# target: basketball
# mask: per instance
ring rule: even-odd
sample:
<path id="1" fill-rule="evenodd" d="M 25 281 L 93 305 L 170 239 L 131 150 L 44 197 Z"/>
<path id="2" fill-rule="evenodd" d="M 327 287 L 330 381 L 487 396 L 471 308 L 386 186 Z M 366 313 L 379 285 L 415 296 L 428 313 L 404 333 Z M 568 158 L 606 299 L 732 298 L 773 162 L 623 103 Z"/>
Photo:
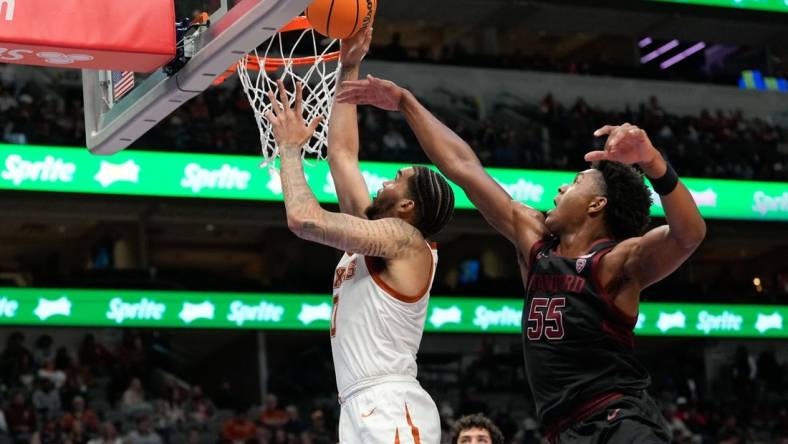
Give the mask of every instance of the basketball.
<path id="1" fill-rule="evenodd" d="M 341 39 L 349 38 L 369 24 L 376 11 L 377 0 L 314 0 L 306 11 L 306 15 L 313 28 L 319 33 L 332 38 Z"/>

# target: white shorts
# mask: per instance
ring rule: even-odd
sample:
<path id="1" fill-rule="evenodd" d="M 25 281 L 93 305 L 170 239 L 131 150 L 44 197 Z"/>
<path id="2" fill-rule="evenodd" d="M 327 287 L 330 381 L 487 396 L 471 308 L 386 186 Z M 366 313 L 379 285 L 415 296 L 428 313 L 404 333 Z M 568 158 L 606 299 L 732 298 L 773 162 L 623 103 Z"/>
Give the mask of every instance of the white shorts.
<path id="1" fill-rule="evenodd" d="M 339 444 L 439 444 L 441 439 L 441 430 L 439 413 L 435 403 L 415 379 L 413 382 L 384 382 L 365 389 L 354 395 L 342 404 L 339 425 Z"/>

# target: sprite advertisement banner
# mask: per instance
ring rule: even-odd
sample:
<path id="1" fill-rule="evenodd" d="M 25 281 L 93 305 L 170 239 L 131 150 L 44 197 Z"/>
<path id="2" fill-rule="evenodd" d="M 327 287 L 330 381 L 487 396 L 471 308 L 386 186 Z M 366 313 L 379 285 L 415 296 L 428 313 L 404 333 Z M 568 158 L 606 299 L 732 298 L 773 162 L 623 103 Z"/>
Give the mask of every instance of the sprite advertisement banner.
<path id="1" fill-rule="evenodd" d="M 11 145 L 0 144 L 0 190 L 11 190 L 176 197 L 283 201 L 279 172 L 272 168 L 260 168 L 258 157 L 136 151 L 123 151 L 110 157 L 94 157 L 84 149 Z M 693 195 L 704 218 L 788 221 L 788 183 L 698 179 L 682 179 Z M 564 172 L 489 168 L 489 172 L 513 198 L 543 211 L 553 207 L 552 200 L 561 184 L 572 182 L 575 172 Z M 309 184 L 320 202 L 337 203 L 337 197 L 326 161 L 306 161 L 305 170 Z M 392 178 L 406 164 L 361 162 L 361 170 L 371 194 L 380 188 L 383 182 Z M 473 205 L 460 189 L 454 185 L 457 209 L 473 209 Z M 664 215 L 658 197 L 654 195 L 653 216 Z"/>
<path id="2" fill-rule="evenodd" d="M 109 290 L 0 288 L 0 325 L 122 327 L 323 330 L 329 329 L 332 313 L 331 298 L 323 295 L 184 292 L 140 290 Z M 788 338 L 788 331 L 782 322 L 788 315 L 788 306 L 724 305 L 669 303 L 642 303 L 635 333 L 642 336 L 773 338 Z M 433 296 L 430 301 L 425 328 L 426 332 L 449 333 L 500 333 L 519 334 L 521 330 L 522 299 L 454 298 Z"/>
<path id="3" fill-rule="evenodd" d="M 782 12 L 788 12 L 788 3 L 784 0 L 650 0 L 655 1 L 687 4 L 707 6 L 725 7 L 732 8 L 747 9 Z"/>

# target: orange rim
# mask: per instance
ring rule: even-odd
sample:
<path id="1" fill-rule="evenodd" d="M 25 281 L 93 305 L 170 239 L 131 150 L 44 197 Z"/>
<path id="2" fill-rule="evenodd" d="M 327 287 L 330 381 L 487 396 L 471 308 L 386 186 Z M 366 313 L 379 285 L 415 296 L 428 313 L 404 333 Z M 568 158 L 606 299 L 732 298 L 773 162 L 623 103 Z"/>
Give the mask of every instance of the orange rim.
<path id="1" fill-rule="evenodd" d="M 283 66 L 290 64 L 295 65 L 310 65 L 322 60 L 326 62 L 338 60 L 340 56 L 339 50 L 321 55 L 290 58 L 273 57 L 263 58 L 251 55 L 247 55 L 245 61 L 247 69 L 254 71 L 260 71 L 261 65 L 266 72 L 276 71 Z M 312 28 L 311 24 L 305 16 L 298 16 L 292 20 L 277 32 L 281 32 L 301 31 Z M 213 81 L 214 86 L 222 83 L 237 71 L 237 63 L 230 67 Z"/>

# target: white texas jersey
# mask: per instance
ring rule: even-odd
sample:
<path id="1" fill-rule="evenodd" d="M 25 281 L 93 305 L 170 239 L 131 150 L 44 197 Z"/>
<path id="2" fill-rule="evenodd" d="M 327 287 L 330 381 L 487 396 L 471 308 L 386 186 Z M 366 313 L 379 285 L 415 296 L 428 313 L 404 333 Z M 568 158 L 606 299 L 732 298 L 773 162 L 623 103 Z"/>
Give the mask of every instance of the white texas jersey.
<path id="1" fill-rule="evenodd" d="M 416 359 L 426 319 L 429 295 L 437 264 L 437 251 L 432 247 L 432 268 L 429 280 L 420 294 L 408 296 L 400 294 L 388 286 L 378 275 L 384 264 L 381 259 L 368 257 L 358 254 L 344 254 L 336 268 L 333 286 L 333 309 L 331 327 L 331 341 L 338 391 L 341 397 L 365 379 L 398 375 L 416 377 L 417 371 Z"/>

